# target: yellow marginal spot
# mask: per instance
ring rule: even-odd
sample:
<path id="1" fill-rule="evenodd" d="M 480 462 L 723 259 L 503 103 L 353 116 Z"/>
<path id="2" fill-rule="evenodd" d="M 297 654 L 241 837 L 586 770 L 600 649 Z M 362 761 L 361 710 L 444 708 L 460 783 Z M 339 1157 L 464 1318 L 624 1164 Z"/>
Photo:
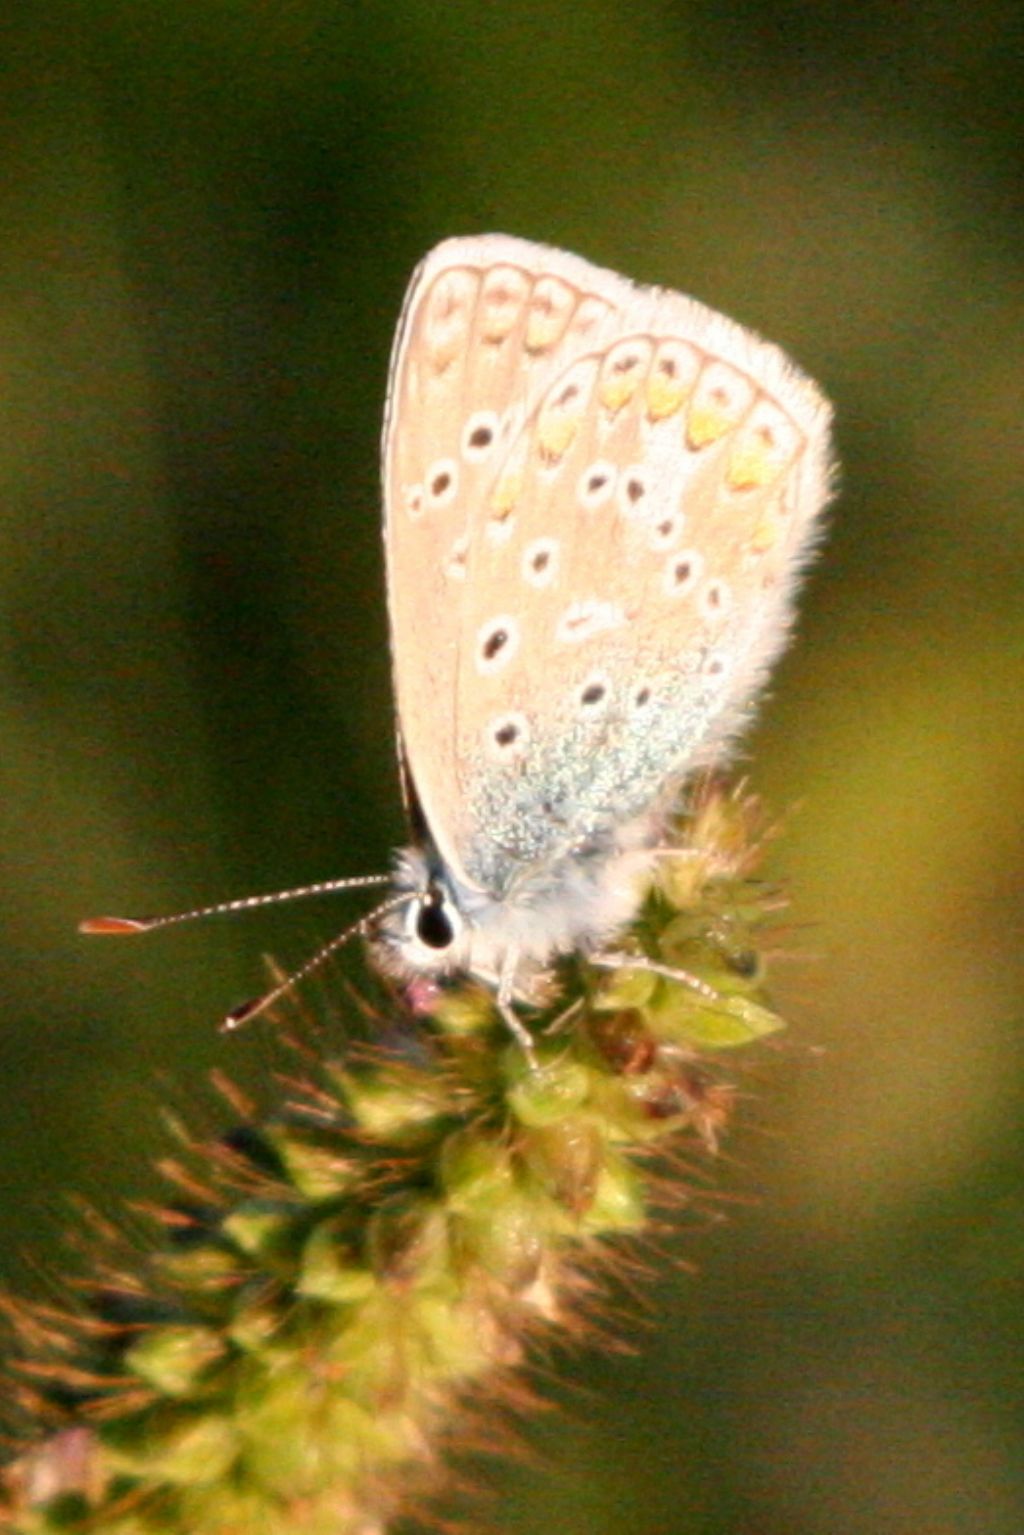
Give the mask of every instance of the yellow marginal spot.
<path id="1" fill-rule="evenodd" d="M 464 338 L 450 331 L 441 336 L 434 338 L 429 346 L 428 357 L 435 378 L 445 374 L 464 351 Z"/>
<path id="2" fill-rule="evenodd" d="M 497 345 L 506 339 L 517 323 L 526 299 L 529 285 L 527 275 L 520 269 L 509 266 L 499 266 L 490 270 L 484 278 L 481 300 L 480 334 L 485 343 Z"/>
<path id="3" fill-rule="evenodd" d="M 465 269 L 454 268 L 440 274 L 427 297 L 424 316 L 423 339 L 426 353 L 435 372 L 442 374 L 464 350 L 468 339 L 477 287 L 477 274 Z"/>
<path id="4" fill-rule="evenodd" d="M 546 351 L 560 340 L 564 332 L 575 303 L 575 295 L 568 285 L 553 276 L 543 276 L 536 282 L 529 305 L 524 346 L 528 353 L 538 353 Z"/>
<path id="5" fill-rule="evenodd" d="M 735 416 L 721 405 L 709 402 L 699 404 L 695 401 L 688 414 L 686 425 L 686 440 L 691 447 L 698 450 L 718 440 L 730 430 L 735 423 Z"/>
<path id="6" fill-rule="evenodd" d="M 654 422 L 667 418 L 680 409 L 689 394 L 689 386 L 670 374 L 655 370 L 648 379 L 646 393 L 648 418 Z"/>
<path id="7" fill-rule="evenodd" d="M 512 513 L 517 503 L 523 487 L 523 474 L 520 469 L 504 474 L 496 483 L 489 499 L 489 509 L 492 520 L 499 523 L 504 522 Z"/>
<path id="8" fill-rule="evenodd" d="M 758 555 L 763 555 L 775 547 L 783 538 L 785 530 L 785 523 L 777 503 L 764 508 L 754 527 L 748 543 L 748 549 Z"/>
<path id="9" fill-rule="evenodd" d="M 750 405 L 754 391 L 750 380 L 736 370 L 721 362 L 713 361 L 704 368 L 697 383 L 686 421 L 685 438 L 691 449 L 699 450 L 719 440 L 741 420 Z"/>
<path id="10" fill-rule="evenodd" d="M 669 340 L 661 343 L 656 352 L 646 388 L 647 416 L 653 423 L 665 419 L 677 412 L 689 397 L 698 371 L 698 357 L 693 348 L 681 342 Z"/>
<path id="11" fill-rule="evenodd" d="M 726 470 L 726 481 L 733 490 L 747 491 L 766 487 L 774 483 L 795 458 L 802 441 L 801 435 L 789 417 L 771 400 L 763 398 L 758 401 L 741 431 Z"/>
<path id="12" fill-rule="evenodd" d="M 539 412 L 534 440 L 540 460 L 547 465 L 557 464 L 565 455 L 576 437 L 591 394 L 596 363 L 593 359 L 583 359 L 575 364 L 550 390 Z"/>
<path id="13" fill-rule="evenodd" d="M 610 412 L 617 413 L 633 398 L 639 386 L 640 378 L 636 376 L 623 374 L 617 377 L 603 380 L 599 392 L 600 403 Z"/>
<path id="14" fill-rule="evenodd" d="M 557 463 L 569 450 L 578 432 L 580 421 L 580 412 L 569 413 L 553 408 L 543 412 L 538 421 L 536 439 L 538 455 L 547 464 Z"/>
<path id="15" fill-rule="evenodd" d="M 786 465 L 778 445 L 768 432 L 760 430 L 751 434 L 739 444 L 731 455 L 726 470 L 726 482 L 733 490 L 746 491 L 769 486 L 777 479 Z"/>
<path id="16" fill-rule="evenodd" d="M 651 357 L 651 344 L 641 338 L 620 343 L 611 350 L 603 363 L 597 397 L 604 408 L 614 414 L 624 408 L 635 396 L 646 375 Z"/>

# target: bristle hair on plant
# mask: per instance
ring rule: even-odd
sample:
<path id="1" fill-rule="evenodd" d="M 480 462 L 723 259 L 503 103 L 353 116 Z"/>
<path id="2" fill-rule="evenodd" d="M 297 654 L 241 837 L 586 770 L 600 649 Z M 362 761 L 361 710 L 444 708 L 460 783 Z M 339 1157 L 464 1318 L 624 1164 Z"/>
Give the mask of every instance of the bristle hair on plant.
<path id="1" fill-rule="evenodd" d="M 0 1529 L 20 1535 L 249 1535 L 384 1535 L 399 1517 L 439 1518 L 450 1483 L 449 1453 L 476 1441 L 480 1407 L 528 1417 L 535 1402 L 528 1367 L 542 1339 L 589 1337 L 620 1325 L 595 1299 L 667 1215 L 694 1195 L 688 1154 L 710 1156 L 731 1120 L 737 1062 L 783 1026 L 765 991 L 765 957 L 780 906 L 779 892 L 754 877 L 764 840 L 763 816 L 752 795 L 711 778 L 699 789 L 657 860 L 640 913 L 609 966 L 576 954 L 557 965 L 542 1006 L 529 1015 L 535 1063 L 509 1035 L 489 989 L 468 980 L 438 989 L 425 1013 L 382 991 L 376 1042 L 339 1044 L 339 1018 L 326 1017 L 315 1031 L 279 1023 L 289 1067 L 276 1078 L 276 1102 L 258 1107 L 222 1081 L 235 1128 L 206 1142 L 185 1135 L 161 1167 L 168 1200 L 148 1215 L 154 1234 L 143 1252 L 103 1221 L 89 1232 L 90 1262 L 60 1302 L 7 1296 L 4 1380 L 9 1456 L 0 1494 Z"/>

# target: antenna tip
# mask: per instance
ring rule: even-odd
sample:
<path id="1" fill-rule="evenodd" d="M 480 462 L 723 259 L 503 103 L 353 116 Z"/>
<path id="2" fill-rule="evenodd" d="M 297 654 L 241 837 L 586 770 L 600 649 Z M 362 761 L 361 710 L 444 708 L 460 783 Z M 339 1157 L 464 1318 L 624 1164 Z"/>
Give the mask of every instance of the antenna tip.
<path id="1" fill-rule="evenodd" d="M 266 1000 L 265 996 L 261 996 L 242 1003 L 230 1010 L 223 1019 L 219 1027 L 222 1033 L 232 1032 L 240 1028 L 260 1012 Z"/>
<path id="2" fill-rule="evenodd" d="M 146 931 L 152 925 L 149 919 L 134 919 L 105 916 L 85 919 L 79 922 L 78 933 L 94 935 L 126 934 Z"/>

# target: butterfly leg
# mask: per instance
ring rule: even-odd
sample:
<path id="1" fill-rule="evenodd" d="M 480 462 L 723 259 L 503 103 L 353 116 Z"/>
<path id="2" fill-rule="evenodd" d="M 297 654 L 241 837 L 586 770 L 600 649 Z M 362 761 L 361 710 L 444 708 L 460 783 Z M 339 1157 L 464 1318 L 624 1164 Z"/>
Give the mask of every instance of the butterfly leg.
<path id="1" fill-rule="evenodd" d="M 722 999 L 716 988 L 686 970 L 662 964 L 642 955 L 610 952 L 592 955 L 590 961 L 595 967 L 603 969 L 631 969 L 662 976 L 686 986 L 711 1003 L 718 1003 Z"/>
<path id="2" fill-rule="evenodd" d="M 519 960 L 518 946 L 512 946 L 505 954 L 500 971 L 496 996 L 496 1005 L 506 1025 L 522 1049 L 531 1067 L 535 1070 L 538 1066 L 532 1037 L 516 1014 L 513 1000 L 515 976 Z"/>

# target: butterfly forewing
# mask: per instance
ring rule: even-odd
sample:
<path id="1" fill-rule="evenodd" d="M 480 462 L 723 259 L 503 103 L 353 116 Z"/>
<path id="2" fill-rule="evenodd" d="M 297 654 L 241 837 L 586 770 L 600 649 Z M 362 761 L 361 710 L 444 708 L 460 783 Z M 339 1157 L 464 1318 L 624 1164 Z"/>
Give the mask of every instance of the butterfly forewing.
<path id="1" fill-rule="evenodd" d="M 794 582 L 827 494 L 827 405 L 778 351 L 689 299 L 630 283 L 564 254 L 497 236 L 447 243 L 429 257 L 412 287 L 396 349 L 385 453 L 388 558 L 400 731 L 413 779 L 441 854 L 459 876 L 500 895 L 521 872 L 645 811 L 739 728 L 768 666 L 785 639 Z"/>
<path id="2" fill-rule="evenodd" d="M 460 762 L 457 717 L 466 615 L 479 603 L 470 587 L 470 561 L 478 578 L 485 506 L 494 506 L 511 490 L 515 464 L 510 448 L 553 372 L 589 338 L 614 325 L 615 304 L 593 292 L 592 269 L 580 260 L 571 279 L 550 274 L 546 249 L 502 237 L 446 241 L 426 258 L 412 280 L 394 349 L 384 441 L 385 535 L 396 698 L 401 743 L 417 794 L 442 856 L 462 874 L 470 822 L 460 781 L 471 766 Z"/>

